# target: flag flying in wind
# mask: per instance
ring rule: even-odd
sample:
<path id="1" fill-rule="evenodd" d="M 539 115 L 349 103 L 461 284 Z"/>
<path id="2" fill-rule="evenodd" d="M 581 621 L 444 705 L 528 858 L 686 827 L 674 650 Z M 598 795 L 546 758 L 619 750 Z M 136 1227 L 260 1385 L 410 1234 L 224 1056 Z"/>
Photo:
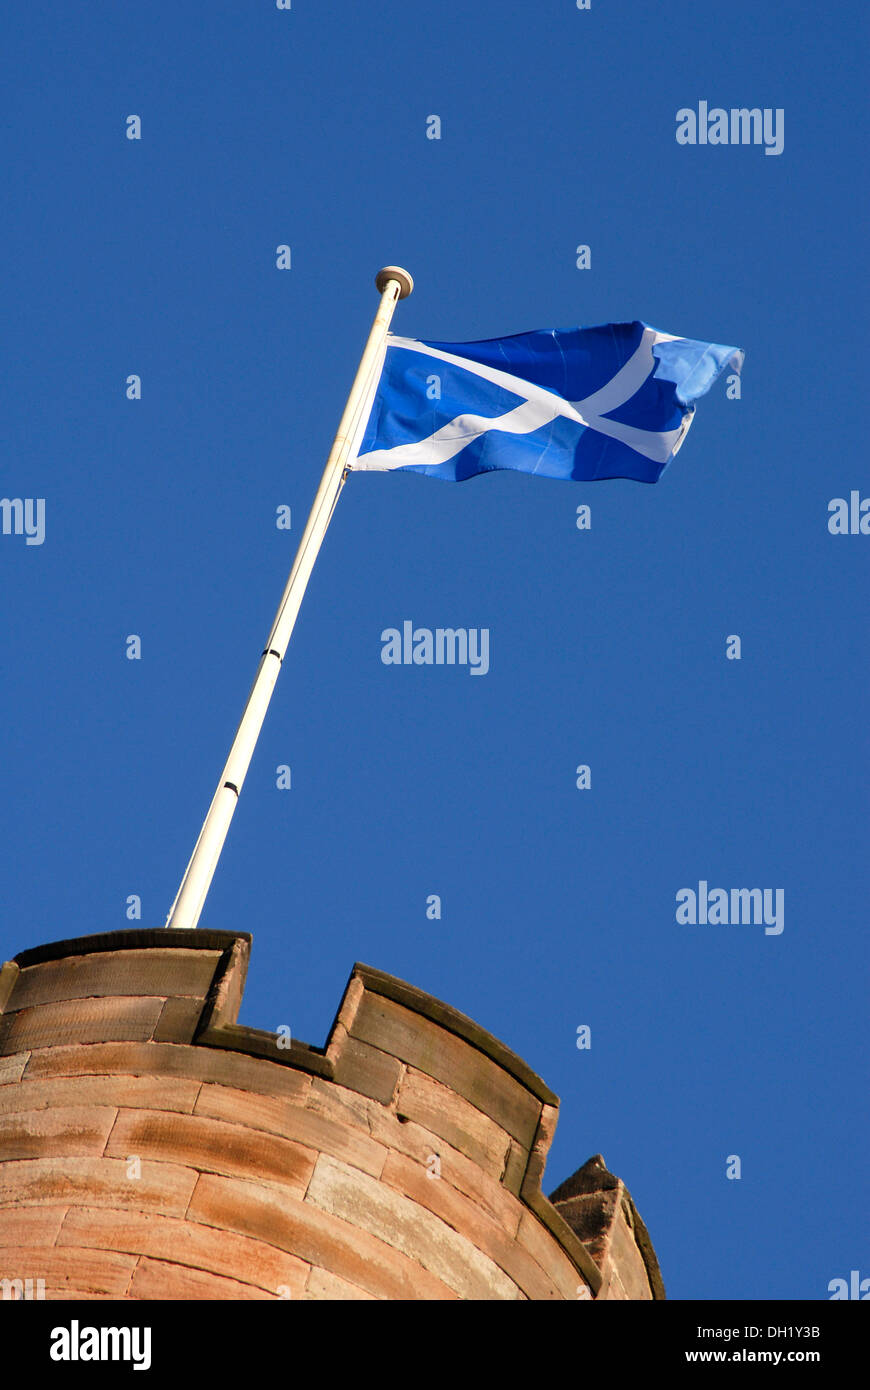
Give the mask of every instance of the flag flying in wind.
<path id="1" fill-rule="evenodd" d="M 738 374 L 744 361 L 741 349 L 668 335 L 638 321 L 585 328 L 534 331 L 504 338 L 465 343 L 428 342 L 388 335 L 380 372 L 375 371 L 347 467 L 364 471 L 405 470 L 458 481 L 492 470 L 511 469 L 553 478 L 588 480 L 619 477 L 654 483 L 679 449 L 691 424 L 697 399 L 706 393 L 727 364 Z"/>

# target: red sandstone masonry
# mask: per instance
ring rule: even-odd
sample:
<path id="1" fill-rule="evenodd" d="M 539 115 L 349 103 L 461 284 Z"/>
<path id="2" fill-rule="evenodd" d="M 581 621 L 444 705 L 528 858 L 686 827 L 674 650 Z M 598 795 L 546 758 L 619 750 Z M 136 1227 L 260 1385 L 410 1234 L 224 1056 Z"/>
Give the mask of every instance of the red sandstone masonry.
<path id="1" fill-rule="evenodd" d="M 0 1057 L 0 1087 L 5 1084 L 19 1081 L 29 1060 L 30 1052 L 23 1052 L 7 1057 Z"/>
<path id="2" fill-rule="evenodd" d="M 300 1202 L 251 1182 L 202 1175 L 189 1209 L 190 1218 L 257 1238 L 277 1246 L 360 1287 L 379 1298 L 398 1300 L 454 1298 L 453 1291 L 390 1245 L 308 1203 Z"/>
<path id="3" fill-rule="evenodd" d="M 472 1238 L 393 1189 L 325 1155 L 320 1156 L 306 1196 L 306 1206 L 313 1204 L 399 1250 L 465 1299 L 514 1299 L 522 1296 L 515 1283 L 483 1252 L 478 1249 Z"/>
<path id="4" fill-rule="evenodd" d="M 14 1261 L 10 1250 L 3 1251 L 4 1259 L 0 1276 L 45 1280 L 45 1301 L 72 1299 L 119 1299 L 124 1297 L 136 1264 L 136 1257 L 109 1251 L 96 1251 L 19 1246 L 14 1250 Z"/>
<path id="5" fill-rule="evenodd" d="M 79 1077 L 54 1078 L 39 1080 L 23 1080 L 14 1087 L 0 1088 L 0 1117 L 25 1111 L 63 1107 L 118 1107 L 158 1109 L 192 1113 L 202 1085 L 198 1080 L 167 1077 L 120 1075 L 87 1075 Z"/>
<path id="6" fill-rule="evenodd" d="M 249 1177 L 253 1172 L 260 1181 L 285 1185 L 292 1191 L 304 1194 L 318 1156 L 314 1150 L 265 1134 L 242 1124 L 231 1124 L 201 1116 L 189 1116 L 154 1110 L 121 1110 L 106 1146 L 106 1157 L 121 1157 L 132 1154 L 162 1162 L 178 1163 L 197 1170 L 224 1174 L 228 1176 Z"/>
<path id="7" fill-rule="evenodd" d="M 56 1239 L 59 1246 L 114 1250 L 171 1262 L 245 1283 L 278 1297 L 278 1289 L 283 1286 L 294 1299 L 304 1292 L 310 1266 L 295 1256 L 250 1238 L 188 1220 L 111 1209 L 77 1208 L 69 1211 Z"/>
<path id="8" fill-rule="evenodd" d="M 357 1092 L 386 1104 L 392 1101 L 403 1070 L 402 1065 L 396 1058 L 380 1050 L 347 1036 L 342 1046 L 341 1054 L 337 1061 L 335 1075 L 336 1082 Z"/>
<path id="9" fill-rule="evenodd" d="M 0 1116 L 0 1153 L 5 1161 L 56 1157 L 102 1155 L 117 1113 L 115 1108 L 79 1106 L 24 1111 Z"/>
<path id="10" fill-rule="evenodd" d="M 530 1253 L 541 1268 L 545 1270 L 556 1287 L 560 1298 L 571 1301 L 584 1296 L 580 1290 L 586 1287 L 576 1268 L 563 1252 L 554 1254 L 549 1232 L 531 1212 L 527 1210 L 522 1212 L 517 1235 L 518 1244 Z"/>
<path id="11" fill-rule="evenodd" d="M 135 1300 L 165 1299 L 196 1301 L 229 1300 L 267 1300 L 275 1296 L 255 1286 L 170 1262 L 142 1258 L 137 1264 L 130 1283 L 127 1298 Z"/>
<path id="12" fill-rule="evenodd" d="M 54 1246 L 67 1210 L 62 1207 L 8 1208 L 0 1211 L 0 1265 L 5 1266 L 6 1262 L 2 1252 L 4 1247 L 17 1246 Z"/>
<path id="13" fill-rule="evenodd" d="M 16 982 L 13 1006 L 15 1010 L 73 999 L 128 996 L 192 997 L 201 1003 L 212 983 L 221 952 L 177 949 L 170 951 L 159 949 L 140 949 L 133 959 L 116 951 L 96 952 L 28 966 L 22 969 Z"/>
<path id="14" fill-rule="evenodd" d="M 437 1216 L 470 1239 L 478 1249 L 499 1266 L 529 1299 L 546 1300 L 559 1297 L 556 1287 L 533 1258 L 475 1203 L 439 1177 L 430 1177 L 428 1171 L 402 1155 L 391 1154 L 384 1169 L 383 1181 Z"/>
<path id="15" fill-rule="evenodd" d="M 484 1171 L 499 1179 L 504 1171 L 510 1144 L 510 1136 L 506 1130 L 462 1096 L 456 1094 L 447 1086 L 409 1066 L 400 1084 L 396 1104 L 396 1115 L 414 1121 L 445 1140 L 468 1157 Z"/>
<path id="16" fill-rule="evenodd" d="M 31 1052 L 23 1074 L 25 1080 L 57 1075 L 67 1076 L 116 1073 L 163 1077 L 175 1076 L 207 1081 L 216 1081 L 258 1094 L 304 1098 L 313 1083 L 311 1077 L 265 1061 L 234 1053 L 214 1052 L 193 1046 L 128 1043 L 116 1043 L 50 1047 Z"/>
<path id="17" fill-rule="evenodd" d="M 283 1100 L 248 1095 L 234 1088 L 210 1084 L 203 1086 L 195 1107 L 195 1114 L 219 1118 L 296 1141 L 311 1151 L 328 1153 L 349 1163 L 376 1177 L 380 1175 L 388 1154 L 387 1148 L 366 1135 L 349 1129 L 307 1109 L 291 1105 Z"/>
<path id="18" fill-rule="evenodd" d="M 583 1231 L 605 1262 L 605 1282 L 580 1237 L 566 1221 L 578 1203 L 549 1204 L 539 1183 L 559 1102 L 527 1065 L 471 1020 L 399 980 L 357 965 L 325 1048 L 278 1048 L 276 1035 L 236 1024 L 250 947 L 246 934 L 132 930 L 39 947 L 0 968 L 0 1264 L 30 1258 L 42 1253 L 53 1297 L 221 1299 L 576 1299 L 579 1287 L 612 1298 L 663 1296 L 651 1245 L 626 1193 L 621 1225 Z M 602 1221 L 613 1216 L 612 1204 L 597 1202 Z"/>
<path id="19" fill-rule="evenodd" d="M 414 1122 L 401 1120 L 398 1114 L 340 1087 L 314 1079 L 307 1106 L 345 1123 L 363 1127 L 389 1151 L 404 1154 L 425 1166 L 434 1154 L 440 1159 L 442 1178 L 474 1199 L 486 1211 L 497 1218 L 512 1233 L 516 1231 L 522 1209 L 492 1173 L 484 1170 L 437 1135 Z"/>
<path id="20" fill-rule="evenodd" d="M 53 1042 L 84 1043 L 117 1039 L 145 1040 L 151 1037 L 163 1007 L 163 999 L 100 998 L 70 1001 L 24 1009 L 0 1017 L 0 1052 L 5 1054 L 52 1045 Z"/>
<path id="21" fill-rule="evenodd" d="M 374 1300 L 375 1296 L 323 1269 L 312 1267 L 303 1297 L 307 1300 L 350 1301 Z"/>
<path id="22" fill-rule="evenodd" d="M 198 1177 L 197 1171 L 168 1163 L 141 1163 L 141 1177 L 133 1180 L 127 1176 L 129 1167 L 125 1159 L 65 1158 L 0 1162 L 0 1209 L 46 1205 L 104 1206 L 158 1212 L 167 1215 L 184 1216 Z"/>
<path id="23" fill-rule="evenodd" d="M 539 1107 L 521 1085 L 495 1063 L 465 1042 L 389 999 L 367 994 L 360 1006 L 350 1035 L 396 1053 L 397 1057 L 448 1087 L 492 1119 L 521 1143 L 529 1145 L 534 1137 Z"/>

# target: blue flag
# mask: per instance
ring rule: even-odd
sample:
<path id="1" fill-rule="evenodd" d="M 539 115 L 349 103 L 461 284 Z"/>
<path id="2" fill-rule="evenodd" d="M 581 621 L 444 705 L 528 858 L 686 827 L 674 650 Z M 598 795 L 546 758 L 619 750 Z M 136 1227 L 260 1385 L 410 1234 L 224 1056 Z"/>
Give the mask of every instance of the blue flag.
<path id="1" fill-rule="evenodd" d="M 694 402 L 706 393 L 727 364 L 738 374 L 744 361 L 741 349 L 668 335 L 640 322 L 561 330 L 540 330 L 503 338 L 467 343 L 426 342 L 388 335 L 380 371 L 374 374 L 348 466 L 357 471 L 405 470 L 461 481 L 487 471 L 509 469 L 563 479 L 589 480 L 619 477 L 654 483 L 680 448 L 694 415 Z"/>

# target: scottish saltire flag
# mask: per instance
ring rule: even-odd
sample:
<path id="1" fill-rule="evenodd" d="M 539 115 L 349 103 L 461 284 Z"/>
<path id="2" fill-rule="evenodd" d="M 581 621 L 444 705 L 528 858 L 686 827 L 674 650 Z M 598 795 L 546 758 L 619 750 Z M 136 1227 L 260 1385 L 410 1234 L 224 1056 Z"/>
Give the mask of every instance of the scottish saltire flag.
<path id="1" fill-rule="evenodd" d="M 492 470 L 512 469 L 548 477 L 582 480 L 625 478 L 654 483 L 681 446 L 693 418 L 696 400 L 707 392 L 726 365 L 739 373 L 744 358 L 741 349 L 683 338 L 635 322 L 559 330 L 540 330 L 503 338 L 466 343 L 429 342 L 388 335 L 380 373 L 376 369 L 357 430 L 348 467 L 364 471 L 405 470 L 458 481 Z"/>

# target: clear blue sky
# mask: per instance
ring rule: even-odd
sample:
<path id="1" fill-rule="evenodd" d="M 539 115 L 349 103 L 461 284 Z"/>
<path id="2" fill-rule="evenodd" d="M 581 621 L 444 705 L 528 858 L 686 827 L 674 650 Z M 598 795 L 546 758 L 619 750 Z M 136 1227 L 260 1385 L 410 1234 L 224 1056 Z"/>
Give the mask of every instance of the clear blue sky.
<path id="1" fill-rule="evenodd" d="M 312 0 L 124 5 L 93 0 L 87 6 L 22 6 L 6 20 L 3 247 L 6 361 L 0 382 L 1 496 L 46 499 L 44 544 L 0 534 L 3 906 L 0 958 L 57 938 L 127 927 L 127 895 L 142 896 L 142 925 L 162 926 L 229 746 L 376 304 L 373 275 L 386 262 L 406 265 L 418 288 L 395 312 L 397 333 L 446 341 L 639 318 L 665 331 L 744 347 L 743 398 L 728 401 L 723 378 L 701 404 L 685 446 L 658 484 L 557 482 L 501 472 L 459 484 L 399 475 L 353 475 L 345 488 L 307 595 L 202 923 L 253 932 L 255 947 L 241 1021 L 323 1043 L 354 959 L 398 975 L 465 1011 L 522 1055 L 563 1098 L 546 1191 L 598 1150 L 628 1185 L 652 1234 L 671 1298 L 826 1298 L 829 1280 L 870 1266 L 860 1215 L 866 1190 L 867 734 L 867 537 L 828 534 L 829 499 L 870 494 L 863 421 L 867 313 L 859 119 L 866 100 L 862 7 L 612 0 L 410 4 Z M 488 627 L 491 671 L 382 665 L 380 633 L 407 618 L 419 626 Z M 699 884 L 785 890 L 784 930 L 675 922 L 676 892 Z M 676 144 L 676 111 L 711 106 L 784 109 L 784 149 Z M 443 919 L 426 920 L 427 895 L 442 896 Z M 578 504 L 592 505 L 592 530 L 575 528 Z M 125 138 L 127 115 L 141 116 L 142 140 Z M 125 658 L 127 635 L 141 636 L 142 660 Z M 141 375 L 142 400 L 125 399 L 130 373 Z M 292 531 L 275 528 L 279 505 L 292 507 Z M 292 767 L 292 789 L 276 789 L 277 765 Z M 574 1046 L 579 1024 L 592 1027 L 591 1051 Z M 742 637 L 742 659 L 726 660 L 728 635 Z M 742 1179 L 726 1180 L 727 1156 L 741 1156 Z M 578 764 L 591 766 L 591 790 L 575 788 Z M 292 269 L 275 268 L 278 245 L 291 246 Z M 575 268 L 577 245 L 591 246 L 591 269 Z M 425 138 L 429 115 L 441 116 L 442 139 Z"/>

